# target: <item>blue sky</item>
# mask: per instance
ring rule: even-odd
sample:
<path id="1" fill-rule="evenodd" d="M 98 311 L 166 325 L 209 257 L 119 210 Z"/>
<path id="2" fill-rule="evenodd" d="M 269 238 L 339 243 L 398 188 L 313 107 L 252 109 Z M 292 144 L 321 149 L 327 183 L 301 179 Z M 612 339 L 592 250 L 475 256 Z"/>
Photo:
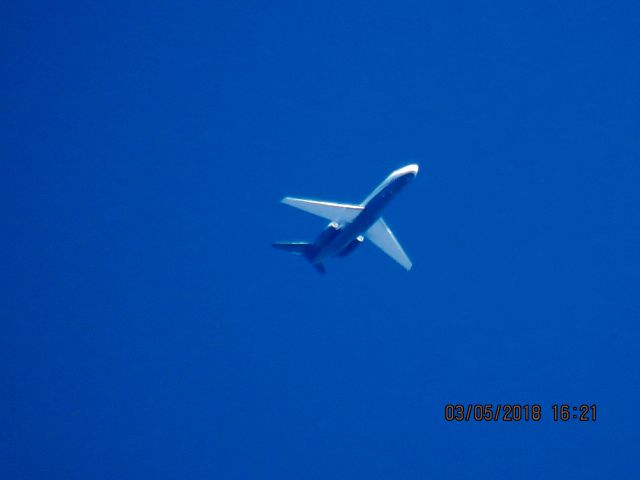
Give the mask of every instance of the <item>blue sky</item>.
<path id="1" fill-rule="evenodd" d="M 440 478 L 637 478 L 640 466 L 639 298 L 640 46 L 637 2 L 350 2 L 205 2 L 192 4 L 163 2 L 23 2 L 2 6 L 0 152 L 2 247 L 0 369 L 2 375 L 0 473 L 3 478 Z M 369 244 L 327 265 L 328 276 L 319 276 L 308 264 L 269 247 L 273 240 L 313 240 L 325 222 L 278 203 L 285 194 L 358 203 L 393 169 L 413 161 L 422 166 L 418 177 L 389 207 L 384 216 L 415 263 L 409 274 Z M 539 423 L 446 423 L 443 417 L 445 403 L 541 403 L 544 417 Z M 584 424 L 552 422 L 550 405 L 597 403 L 598 421 Z"/>

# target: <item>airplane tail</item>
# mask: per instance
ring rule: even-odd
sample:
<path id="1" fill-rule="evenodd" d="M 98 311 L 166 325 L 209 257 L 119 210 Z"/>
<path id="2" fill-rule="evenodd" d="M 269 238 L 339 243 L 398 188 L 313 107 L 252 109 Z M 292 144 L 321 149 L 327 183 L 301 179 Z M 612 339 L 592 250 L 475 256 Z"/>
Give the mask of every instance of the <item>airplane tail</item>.
<path id="1" fill-rule="evenodd" d="M 303 256 L 309 259 L 309 255 L 311 251 L 312 244 L 307 242 L 277 242 L 272 244 L 275 248 L 297 255 Z M 317 271 L 322 274 L 326 274 L 326 271 L 324 267 L 321 263 L 311 263 Z"/>
<path id="2" fill-rule="evenodd" d="M 273 243 L 273 247 L 286 251 L 293 254 L 298 255 L 305 256 L 309 251 L 311 244 L 307 242 L 277 242 Z"/>

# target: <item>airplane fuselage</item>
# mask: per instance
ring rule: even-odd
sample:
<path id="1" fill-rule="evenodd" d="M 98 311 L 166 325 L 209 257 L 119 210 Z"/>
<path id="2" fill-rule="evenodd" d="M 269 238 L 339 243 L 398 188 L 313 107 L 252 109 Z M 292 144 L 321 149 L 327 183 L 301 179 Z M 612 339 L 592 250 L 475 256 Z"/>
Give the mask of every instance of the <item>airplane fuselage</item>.
<path id="1" fill-rule="evenodd" d="M 418 171 L 418 166 L 413 164 L 394 171 L 361 203 L 362 210 L 351 222 L 331 222 L 328 226 L 317 238 L 306 255 L 310 262 L 314 264 L 319 264 L 331 256 L 339 255 L 351 246 L 363 241 L 362 235 L 379 219 L 384 208 L 404 187 L 414 179 Z"/>

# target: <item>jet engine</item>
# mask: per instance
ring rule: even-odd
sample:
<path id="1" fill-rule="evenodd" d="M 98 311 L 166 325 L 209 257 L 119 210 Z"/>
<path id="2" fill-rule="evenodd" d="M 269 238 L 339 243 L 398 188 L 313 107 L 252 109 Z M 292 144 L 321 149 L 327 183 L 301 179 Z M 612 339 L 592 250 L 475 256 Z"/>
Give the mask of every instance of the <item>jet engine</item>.
<path id="1" fill-rule="evenodd" d="M 323 247 L 328 243 L 339 233 L 340 227 L 337 222 L 331 222 L 316 240 L 314 244 L 314 248 L 319 249 Z"/>
<path id="2" fill-rule="evenodd" d="M 360 235 L 345 247 L 339 254 L 339 256 L 346 256 L 353 252 L 356 248 L 364 242 L 364 236 Z"/>

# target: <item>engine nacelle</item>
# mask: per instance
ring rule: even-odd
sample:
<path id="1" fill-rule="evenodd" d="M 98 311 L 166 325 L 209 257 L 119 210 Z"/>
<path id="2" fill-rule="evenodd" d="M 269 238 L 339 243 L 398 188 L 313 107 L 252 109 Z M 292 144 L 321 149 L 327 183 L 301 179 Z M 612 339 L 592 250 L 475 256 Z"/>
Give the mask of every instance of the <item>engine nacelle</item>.
<path id="1" fill-rule="evenodd" d="M 345 247 L 339 254 L 339 256 L 346 256 L 353 252 L 356 248 L 364 242 L 364 236 L 360 235 Z"/>
<path id="2" fill-rule="evenodd" d="M 337 222 L 331 222 L 315 241 L 314 246 L 316 249 L 320 249 L 324 247 L 328 243 L 339 233 L 340 227 Z"/>

